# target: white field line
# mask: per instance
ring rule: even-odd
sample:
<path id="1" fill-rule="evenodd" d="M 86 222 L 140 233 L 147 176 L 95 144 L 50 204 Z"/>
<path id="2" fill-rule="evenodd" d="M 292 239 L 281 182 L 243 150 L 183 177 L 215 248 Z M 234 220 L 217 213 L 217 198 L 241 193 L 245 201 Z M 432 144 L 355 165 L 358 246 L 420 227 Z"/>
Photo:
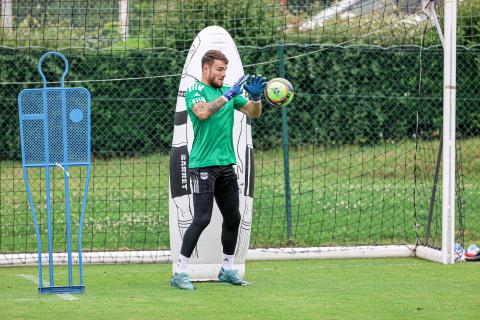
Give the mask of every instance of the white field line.
<path id="1" fill-rule="evenodd" d="M 17 274 L 17 276 L 22 278 L 33 282 L 37 285 L 39 284 L 38 281 L 37 277 L 33 276 L 34 275 L 22 274 Z M 72 301 L 79 300 L 78 298 L 70 294 L 66 293 L 67 294 L 56 294 L 60 299 L 68 301 Z"/>

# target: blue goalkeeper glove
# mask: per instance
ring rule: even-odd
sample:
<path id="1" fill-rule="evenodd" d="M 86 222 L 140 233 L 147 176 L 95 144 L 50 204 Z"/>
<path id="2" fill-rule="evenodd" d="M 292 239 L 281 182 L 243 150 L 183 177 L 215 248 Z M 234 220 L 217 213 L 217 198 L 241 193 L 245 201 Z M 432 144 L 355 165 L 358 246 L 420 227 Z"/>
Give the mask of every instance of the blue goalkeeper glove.
<path id="1" fill-rule="evenodd" d="M 266 78 L 265 77 L 252 75 L 244 86 L 245 91 L 250 95 L 250 99 L 253 101 L 260 101 L 261 99 L 262 94 L 267 84 L 266 82 Z"/>
<path id="2" fill-rule="evenodd" d="M 241 94 L 243 90 L 242 87 L 246 80 L 248 79 L 249 75 L 243 75 L 243 76 L 239 78 L 235 84 L 227 91 L 223 94 L 223 97 L 228 101 L 229 101 L 234 97 Z"/>

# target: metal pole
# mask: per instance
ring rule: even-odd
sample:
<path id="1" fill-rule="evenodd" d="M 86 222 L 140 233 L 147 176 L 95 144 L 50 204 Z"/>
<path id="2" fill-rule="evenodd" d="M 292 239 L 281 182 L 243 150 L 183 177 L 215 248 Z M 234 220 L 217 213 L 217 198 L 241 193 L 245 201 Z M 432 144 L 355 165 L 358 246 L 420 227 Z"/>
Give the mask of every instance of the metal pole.
<path id="1" fill-rule="evenodd" d="M 119 24 L 121 37 L 124 42 L 127 40 L 128 36 L 129 19 L 128 18 L 128 0 L 119 0 L 119 18 L 120 22 Z"/>
<path id="2" fill-rule="evenodd" d="M 288 242 L 291 243 L 292 241 L 292 223 L 291 200 L 291 188 L 290 183 L 289 160 L 289 151 L 288 128 L 288 122 L 286 106 L 281 108 L 282 130 L 283 158 L 284 162 L 284 172 L 285 194 L 286 213 L 287 229 Z M 284 53 L 284 44 L 279 44 L 278 48 L 279 64 L 279 73 L 280 77 L 285 78 Z"/>
<path id="3" fill-rule="evenodd" d="M 456 0 L 445 0 L 445 14 L 444 29 L 445 33 L 444 60 L 444 78 L 443 123 L 443 145 L 444 149 L 443 174 L 442 215 L 442 260 L 443 264 L 454 264 L 454 239 L 455 195 L 455 155 L 456 149 L 455 145 L 456 131 Z"/>
<path id="4" fill-rule="evenodd" d="M 0 28 L 6 29 L 10 29 L 13 28 L 13 19 L 12 10 L 13 0 L 1 0 L 1 10 L 0 14 L 2 22 L 0 25 Z"/>

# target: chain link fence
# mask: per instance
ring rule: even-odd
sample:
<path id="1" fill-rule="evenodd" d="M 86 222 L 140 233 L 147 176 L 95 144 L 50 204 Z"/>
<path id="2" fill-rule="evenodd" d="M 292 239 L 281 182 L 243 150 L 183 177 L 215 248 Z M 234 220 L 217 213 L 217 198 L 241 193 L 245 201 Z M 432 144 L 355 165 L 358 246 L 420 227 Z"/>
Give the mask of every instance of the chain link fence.
<path id="1" fill-rule="evenodd" d="M 443 96 L 442 86 L 443 52 L 440 47 L 401 46 L 386 48 L 371 46 L 349 46 L 288 45 L 260 47 L 239 47 L 246 73 L 262 74 L 268 78 L 278 77 L 283 63 L 286 77 L 292 82 L 296 91 L 295 100 L 287 109 L 289 172 L 284 172 L 281 109 L 264 104 L 263 117 L 252 122 L 256 169 L 253 218 L 250 247 L 266 247 L 426 243 L 435 247 L 441 246 L 441 182 L 435 191 L 435 181 L 441 181 L 441 170 L 436 174 L 441 137 Z M 66 80 L 68 87 L 84 86 L 92 93 L 92 146 L 93 166 L 83 234 L 84 251 L 169 249 L 168 214 L 168 167 L 178 86 L 187 51 L 169 49 L 105 52 L 70 49 L 64 53 L 72 66 Z M 22 175 L 18 122 L 17 95 L 22 89 L 41 86 L 35 63 L 44 51 L 33 48 L 17 49 L 0 48 L 1 135 L 0 140 L 0 253 L 35 252 L 37 243 Z M 459 47 L 457 74 L 457 241 L 476 242 L 480 240 L 478 189 L 479 174 L 480 96 L 480 47 Z M 54 246 L 56 251 L 65 251 L 65 223 L 63 195 L 63 171 L 52 168 L 53 190 L 58 196 L 53 198 Z M 31 178 L 40 224 L 46 226 L 44 178 L 39 169 Z M 84 173 L 78 168 L 78 181 L 72 181 L 73 230 L 77 228 Z M 63 65 L 50 61 L 43 67 L 49 81 L 57 81 Z M 285 184 L 285 173 L 291 178 L 289 188 Z"/>
<path id="2" fill-rule="evenodd" d="M 264 104 L 263 117 L 252 121 L 255 164 L 254 206 L 250 246 L 254 248 L 386 244 L 424 244 L 434 247 L 441 247 L 441 157 L 443 90 L 443 53 L 432 13 L 435 7 L 442 26 L 443 13 L 442 4 L 436 1 L 427 11 L 418 1 L 393 1 L 387 0 L 340 2 L 320 0 L 305 1 L 267 0 L 232 2 L 221 0 L 137 0 L 107 1 L 15 0 L 2 2 L 0 14 L 0 223 L 0 253 L 37 252 L 37 242 L 22 174 L 17 98 L 21 89 L 42 87 L 36 65 L 43 53 L 55 49 L 67 56 L 71 67 L 65 83 L 69 87 L 85 86 L 92 95 L 92 146 L 93 166 L 83 229 L 83 247 L 85 251 L 113 251 L 169 249 L 168 201 L 169 157 L 180 74 L 193 38 L 206 26 L 219 25 L 229 31 L 238 46 L 246 72 L 271 78 L 282 76 L 293 82 L 296 95 L 282 122 L 281 109 Z M 457 44 L 457 198 L 456 239 L 464 245 L 480 241 L 478 190 L 480 115 L 477 107 L 480 99 L 480 37 L 478 32 L 480 1 L 458 2 Z M 65 212 L 62 168 L 52 168 L 52 210 L 54 252 L 65 252 Z M 30 171 L 29 177 L 41 228 L 46 232 L 45 172 L 39 169 Z M 78 229 L 85 170 L 72 167 L 70 182 L 73 231 Z M 51 86 L 55 86 L 64 67 L 55 60 L 48 60 L 43 69 Z M 283 143 L 282 134 L 288 135 L 288 144 Z"/>

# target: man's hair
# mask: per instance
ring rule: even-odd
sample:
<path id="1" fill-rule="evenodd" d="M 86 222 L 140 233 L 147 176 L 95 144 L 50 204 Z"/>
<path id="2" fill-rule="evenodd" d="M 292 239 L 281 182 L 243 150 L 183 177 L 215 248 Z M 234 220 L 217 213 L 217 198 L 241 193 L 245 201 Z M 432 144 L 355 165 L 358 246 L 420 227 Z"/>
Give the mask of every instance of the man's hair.
<path id="1" fill-rule="evenodd" d="M 217 50 L 210 50 L 206 52 L 202 58 L 201 64 L 202 70 L 204 66 L 205 65 L 212 66 L 215 60 L 219 60 L 224 62 L 226 65 L 229 62 L 227 58 L 221 51 Z"/>

